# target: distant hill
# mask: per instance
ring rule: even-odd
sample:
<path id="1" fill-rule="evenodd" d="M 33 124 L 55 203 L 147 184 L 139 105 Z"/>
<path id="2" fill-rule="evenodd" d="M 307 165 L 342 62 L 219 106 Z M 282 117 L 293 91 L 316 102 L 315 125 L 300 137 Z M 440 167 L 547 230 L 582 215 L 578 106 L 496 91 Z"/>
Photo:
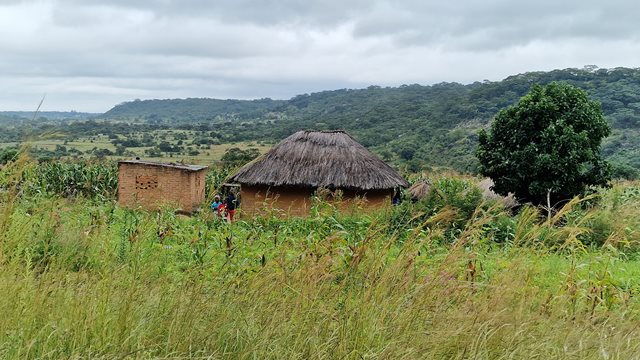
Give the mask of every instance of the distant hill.
<path id="1" fill-rule="evenodd" d="M 228 141 L 261 140 L 279 141 L 299 129 L 344 129 L 350 132 L 356 139 L 375 151 L 386 160 L 414 170 L 431 166 L 445 166 L 460 170 L 473 172 L 477 165 L 474 153 L 479 129 L 487 126 L 499 109 L 513 104 L 535 84 L 546 84 L 553 81 L 567 82 L 586 90 L 591 97 L 600 101 L 605 115 L 615 131 L 604 143 L 603 152 L 615 164 L 617 173 L 633 176 L 640 176 L 640 69 L 620 68 L 602 70 L 592 66 L 581 69 L 568 69 L 545 72 L 532 72 L 511 76 L 501 81 L 476 82 L 471 84 L 443 83 L 427 86 L 414 84 L 397 87 L 371 86 L 365 89 L 342 89 L 300 95 L 288 100 L 228 100 L 206 99 L 139 100 L 120 104 L 100 117 L 104 119 L 130 120 L 172 126 L 216 129 Z"/>
<path id="2" fill-rule="evenodd" d="M 38 112 L 36 117 L 37 119 L 58 120 L 85 120 L 93 118 L 101 114 L 71 111 L 67 112 L 55 111 L 45 111 L 43 112 Z M 0 111 L 0 121 L 17 120 L 32 120 L 34 116 L 34 111 Z"/>
<path id="3" fill-rule="evenodd" d="M 405 85 L 398 87 L 385 87 L 371 86 L 365 89 L 343 89 L 300 95 L 285 101 L 266 99 L 249 101 L 239 100 L 187 99 L 134 101 L 118 105 L 102 116 L 106 118 L 144 120 L 156 123 L 191 124 L 207 124 L 223 133 L 232 140 L 268 140 L 277 141 L 300 129 L 346 129 L 361 142 L 389 161 L 415 169 L 425 166 L 446 166 L 465 171 L 473 171 L 477 165 L 474 155 L 478 129 L 487 126 L 499 109 L 513 104 L 528 91 L 533 83 L 546 84 L 553 81 L 568 82 L 586 90 L 591 97 L 600 101 L 606 116 L 614 129 L 613 135 L 606 140 L 603 151 L 622 173 L 640 170 L 640 69 L 621 68 L 601 69 L 587 67 L 583 69 L 568 69 L 545 72 L 532 72 L 511 76 L 501 81 L 491 82 L 476 82 L 471 84 L 443 83 L 429 86 Z"/>
<path id="4" fill-rule="evenodd" d="M 226 100 L 202 98 L 189 98 L 187 99 L 145 100 L 137 100 L 120 104 L 103 114 L 100 118 L 119 120 L 140 120 L 155 123 L 205 122 L 220 121 L 228 119 L 249 119 L 259 117 L 262 113 L 281 106 L 286 101 L 268 99 L 250 100 Z"/>

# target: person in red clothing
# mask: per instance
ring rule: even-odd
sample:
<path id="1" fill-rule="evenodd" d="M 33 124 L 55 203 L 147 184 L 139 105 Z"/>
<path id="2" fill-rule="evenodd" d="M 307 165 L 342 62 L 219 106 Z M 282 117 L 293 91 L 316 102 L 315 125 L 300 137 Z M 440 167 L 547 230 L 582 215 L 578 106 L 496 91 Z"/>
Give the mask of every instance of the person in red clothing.
<path id="1" fill-rule="evenodd" d="M 226 206 L 224 202 L 222 202 L 217 208 L 217 215 L 218 217 L 223 219 L 226 218 L 227 212 Z"/>

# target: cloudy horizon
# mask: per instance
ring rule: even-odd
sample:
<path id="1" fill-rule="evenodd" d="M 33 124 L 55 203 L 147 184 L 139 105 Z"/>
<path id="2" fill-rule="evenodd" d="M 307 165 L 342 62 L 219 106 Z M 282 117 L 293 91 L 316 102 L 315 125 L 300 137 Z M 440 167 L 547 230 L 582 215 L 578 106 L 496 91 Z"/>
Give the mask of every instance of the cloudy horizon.
<path id="1" fill-rule="evenodd" d="M 5 89 L 0 100 L 0 110 L 33 110 L 46 93 L 42 110 L 102 112 L 121 102 L 139 99 L 200 97 L 251 99 L 260 98 L 287 99 L 298 94 L 343 88 L 362 88 L 370 85 L 393 86 L 416 83 L 426 85 L 442 82 L 498 81 L 508 76 L 529 71 L 546 71 L 594 64 L 602 68 L 638 67 L 640 63 L 640 32 L 635 23 L 635 6 L 623 1 L 541 1 L 519 5 L 507 0 L 445 2 L 426 0 L 387 1 L 381 0 L 270 1 L 142 0 L 1 0 L 0 5 L 0 79 Z"/>

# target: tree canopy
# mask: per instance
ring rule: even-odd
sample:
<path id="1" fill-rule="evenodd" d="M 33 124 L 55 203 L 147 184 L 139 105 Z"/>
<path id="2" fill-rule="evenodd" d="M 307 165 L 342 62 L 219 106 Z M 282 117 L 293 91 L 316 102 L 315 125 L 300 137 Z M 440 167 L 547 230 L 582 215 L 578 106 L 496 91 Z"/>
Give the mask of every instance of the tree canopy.
<path id="1" fill-rule="evenodd" d="M 612 128 L 612 133 L 602 144 L 602 155 L 612 164 L 614 177 L 640 179 L 640 69 L 621 68 L 605 69 L 586 67 L 514 75 L 500 81 L 485 81 L 468 84 L 442 83 L 426 86 L 413 84 L 396 87 L 370 87 L 362 89 L 343 89 L 298 95 L 288 100 L 259 99 L 255 100 L 185 99 L 134 101 L 122 104 L 93 120 L 65 119 L 54 120 L 47 111 L 38 114 L 49 118 L 32 121 L 33 113 L 0 112 L 0 143 L 14 143 L 39 136 L 55 134 L 70 140 L 101 134 L 117 134 L 121 140 L 140 139 L 146 148 L 158 143 L 145 143 L 139 136 L 154 131 L 174 130 L 197 131 L 196 137 L 187 141 L 198 145 L 235 143 L 249 141 L 276 143 L 299 130 L 318 130 L 345 129 L 358 141 L 393 165 L 413 171 L 444 167 L 475 174 L 480 166 L 474 153 L 478 143 L 478 131 L 489 123 L 501 109 L 514 104 L 530 90 L 532 84 L 548 84 L 554 81 L 565 82 L 587 91 L 590 97 L 601 102 L 603 112 Z"/>
<path id="2" fill-rule="evenodd" d="M 611 173 L 610 167 L 601 155 L 600 148 L 602 140 L 610 134 L 610 128 L 605 120 L 599 102 L 589 99 L 586 92 L 569 84 L 554 82 L 546 86 L 534 85 L 529 93 L 520 99 L 516 105 L 501 110 L 494 119 L 489 132 L 482 130 L 479 135 L 479 145 L 476 153 L 480 164 L 480 173 L 495 180 L 494 191 L 503 195 L 512 192 L 521 200 L 538 204 L 544 203 L 549 191 L 554 202 L 568 199 L 581 193 L 589 186 L 602 186 L 607 184 Z"/>
<path id="3" fill-rule="evenodd" d="M 233 147 L 226 150 L 225 154 L 222 156 L 221 160 L 225 166 L 232 167 L 236 167 L 244 164 L 254 159 L 260 155 L 260 151 L 255 148 L 249 148 L 244 150 L 237 147 Z"/>

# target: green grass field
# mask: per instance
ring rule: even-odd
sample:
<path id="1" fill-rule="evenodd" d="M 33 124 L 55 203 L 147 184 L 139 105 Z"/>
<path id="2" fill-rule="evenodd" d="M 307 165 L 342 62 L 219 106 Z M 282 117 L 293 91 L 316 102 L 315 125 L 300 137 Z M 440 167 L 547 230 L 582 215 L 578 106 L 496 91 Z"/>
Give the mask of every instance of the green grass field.
<path id="1" fill-rule="evenodd" d="M 155 213 L 121 208 L 112 200 L 96 196 L 64 198 L 23 182 L 20 191 L 11 185 L 29 164 L 5 167 L 0 173 L 0 355 L 4 359 L 41 358 L 77 358 L 390 359 L 629 359 L 640 357 L 640 299 L 640 259 L 637 251 L 640 238 L 640 183 L 620 183 L 602 192 L 592 207 L 572 202 L 549 220 L 535 209 L 525 208 L 514 216 L 495 203 L 471 202 L 468 197 L 448 193 L 445 184 L 466 179 L 435 182 L 444 200 L 404 205 L 375 212 L 339 213 L 331 204 L 316 201 L 310 218 L 246 217 L 229 225 L 206 211 L 191 217 L 175 215 L 169 208 Z"/>
<path id="2" fill-rule="evenodd" d="M 234 143 L 215 145 L 208 145 L 206 149 L 199 148 L 200 154 L 194 156 L 184 155 L 180 155 L 156 157 L 150 157 L 144 154 L 144 148 L 134 148 L 140 150 L 134 151 L 135 154 L 143 158 L 154 161 L 169 162 L 183 161 L 187 163 L 200 164 L 212 164 L 220 161 L 222 157 L 228 149 L 236 147 L 243 150 L 250 148 L 256 148 L 262 153 L 266 152 L 272 147 L 269 145 L 261 145 L 254 142 L 237 142 L 239 143 Z M 112 157 L 111 158 L 116 159 L 119 157 Z"/>
<path id="3" fill-rule="evenodd" d="M 150 156 L 144 152 L 152 147 L 147 146 L 127 148 L 129 155 L 115 156 L 107 156 L 107 158 L 116 160 L 125 158 L 138 157 L 151 161 L 170 162 L 182 162 L 207 165 L 219 162 L 226 151 L 231 148 L 236 147 L 244 150 L 250 148 L 257 148 L 262 154 L 271 148 L 271 145 L 254 142 L 238 142 L 215 145 L 193 146 L 186 149 L 197 149 L 200 153 L 196 155 L 164 153 L 160 157 L 154 156 Z M 105 149 L 115 152 L 116 148 L 108 137 L 104 135 L 87 137 L 71 141 L 60 139 L 43 139 L 30 141 L 29 145 L 32 149 L 37 150 L 42 149 L 50 151 L 55 151 L 57 147 L 63 146 L 69 149 L 75 149 L 82 152 L 81 158 L 89 158 L 94 155 L 87 153 L 93 149 Z M 169 143 L 174 145 L 179 141 L 172 137 L 179 133 L 192 134 L 173 130 L 152 132 L 154 136 L 160 137 L 163 133 Z M 8 147 L 15 147 L 20 145 L 16 143 L 0 143 L 0 149 Z"/>

